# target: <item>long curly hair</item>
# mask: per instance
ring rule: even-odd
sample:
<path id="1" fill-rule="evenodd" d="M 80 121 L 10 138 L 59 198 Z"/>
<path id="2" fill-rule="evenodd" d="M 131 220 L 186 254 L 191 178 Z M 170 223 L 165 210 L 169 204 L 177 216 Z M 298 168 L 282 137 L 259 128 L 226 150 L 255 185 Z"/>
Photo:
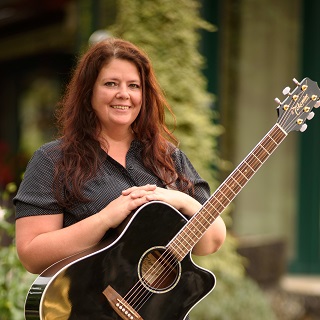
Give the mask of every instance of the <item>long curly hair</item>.
<path id="1" fill-rule="evenodd" d="M 149 169 L 162 180 L 164 184 L 173 187 L 179 179 L 179 189 L 186 191 L 192 189 L 192 184 L 188 179 L 176 171 L 172 157 L 173 150 L 177 144 L 177 140 L 165 124 L 165 109 L 174 115 L 157 81 L 149 58 L 143 51 L 128 41 L 112 38 L 97 43 L 91 46 L 78 62 L 56 114 L 61 141 L 60 145 L 62 157 L 55 167 L 54 189 L 56 198 L 63 207 L 68 207 L 76 200 L 85 202 L 91 199 L 85 199 L 81 191 L 85 183 L 97 173 L 101 159 L 100 155 L 101 149 L 97 134 L 101 130 L 100 123 L 92 107 L 91 102 L 94 85 L 101 69 L 113 59 L 123 59 L 134 63 L 140 74 L 142 86 L 142 105 L 139 115 L 131 126 L 136 138 L 143 144 L 142 157 L 145 167 Z"/>

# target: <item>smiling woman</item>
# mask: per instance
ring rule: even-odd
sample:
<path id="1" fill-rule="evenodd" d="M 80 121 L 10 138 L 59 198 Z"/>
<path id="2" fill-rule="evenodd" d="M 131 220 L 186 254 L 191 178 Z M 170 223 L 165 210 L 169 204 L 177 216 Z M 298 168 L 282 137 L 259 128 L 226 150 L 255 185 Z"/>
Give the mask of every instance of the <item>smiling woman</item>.
<path id="1" fill-rule="evenodd" d="M 214 285 L 214 276 L 193 267 L 189 256 L 180 263 L 177 248 L 170 248 L 170 253 L 163 248 L 188 219 L 198 212 L 210 195 L 208 183 L 201 178 L 185 154 L 177 148 L 177 141 L 165 124 L 165 110 L 171 110 L 157 82 L 150 62 L 146 54 L 129 42 L 118 39 L 109 39 L 91 46 L 80 60 L 68 87 L 57 116 L 60 127 L 60 138 L 44 145 L 35 152 L 27 168 L 14 202 L 16 206 L 16 241 L 19 257 L 26 268 L 33 273 L 40 273 L 53 264 L 89 250 L 101 253 L 99 263 L 95 254 L 93 259 L 82 264 L 58 274 L 55 283 L 65 283 L 65 274 L 70 284 L 63 292 L 53 292 L 53 296 L 67 297 L 65 302 L 71 301 L 73 306 L 63 318 L 89 319 L 104 319 L 107 313 L 111 319 L 118 319 L 119 310 L 113 304 L 113 297 L 124 291 L 134 289 L 117 287 L 127 277 L 135 283 L 140 278 L 143 295 L 136 297 L 139 301 L 124 302 L 134 314 L 141 313 L 144 320 L 184 319 L 194 303 L 201 299 Z M 184 235 L 180 242 L 194 254 L 205 255 L 217 251 L 225 239 L 226 230 L 222 219 L 217 217 L 215 223 L 197 232 L 191 228 L 189 238 Z M 168 297 L 176 296 L 176 290 L 187 293 L 172 309 L 159 307 L 157 316 L 153 307 L 154 303 L 163 303 L 162 297 L 149 304 L 139 300 L 147 293 L 147 300 L 156 293 L 168 292 Z M 105 251 L 111 243 L 120 245 L 120 238 L 123 243 L 118 253 L 101 251 L 102 240 L 108 240 Z M 145 270 L 150 261 L 155 261 L 151 278 L 146 279 Z M 124 235 L 123 230 L 128 225 L 137 226 L 136 233 Z M 149 239 L 159 240 L 157 250 L 152 250 L 155 244 L 146 247 Z M 147 205 L 148 210 L 132 218 L 133 213 Z M 89 296 L 98 296 L 94 304 L 83 301 Z M 58 314 L 51 316 L 41 314 L 43 320 L 56 319 Z M 102 291 L 110 304 L 101 301 Z M 143 265 L 143 270 L 132 276 L 139 266 Z M 45 273 L 46 280 L 53 269 L 49 268 Z M 172 267 L 169 280 L 166 266 Z M 45 296 L 43 301 L 51 305 L 58 301 L 47 301 Z M 166 282 L 172 279 L 174 284 L 171 288 Z M 135 306 L 135 302 L 144 304 L 142 308 Z M 55 265 L 54 270 L 61 266 L 63 262 Z M 39 310 L 45 310 L 45 306 L 39 306 Z M 167 238 L 160 240 L 163 233 Z M 35 312 L 32 305 L 32 318 Z M 190 276 L 192 267 L 195 272 Z M 111 258 L 115 254 L 119 259 Z M 93 263 L 97 268 L 89 267 Z M 154 278 L 161 283 L 154 283 Z M 114 278 L 116 270 L 120 271 Z M 197 293 L 192 291 L 201 288 Z"/>
<path id="2" fill-rule="evenodd" d="M 142 94 L 140 77 L 139 72 L 135 64 L 123 59 L 112 59 L 109 63 L 102 68 L 93 87 L 93 93 L 91 103 L 97 117 L 101 125 L 102 131 L 98 134 L 103 146 L 103 141 L 108 142 L 108 148 L 109 154 L 112 153 L 115 160 L 118 160 L 118 155 L 121 163 L 125 166 L 123 154 L 119 149 L 119 155 L 116 148 L 120 146 L 115 141 L 126 140 L 129 144 L 134 138 L 131 126 L 137 117 L 140 111 L 142 102 Z"/>

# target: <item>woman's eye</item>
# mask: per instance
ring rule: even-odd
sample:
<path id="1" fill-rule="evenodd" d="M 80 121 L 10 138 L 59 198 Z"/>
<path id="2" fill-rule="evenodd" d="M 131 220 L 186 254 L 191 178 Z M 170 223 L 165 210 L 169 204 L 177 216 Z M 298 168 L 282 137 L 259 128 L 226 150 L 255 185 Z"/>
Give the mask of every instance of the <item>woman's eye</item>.
<path id="1" fill-rule="evenodd" d="M 134 88 L 140 88 L 140 85 L 138 84 L 133 83 L 129 85 L 131 86 L 129 87 Z"/>
<path id="2" fill-rule="evenodd" d="M 115 82 L 107 82 L 106 81 L 105 86 L 109 87 L 113 87 L 117 85 L 116 84 Z"/>

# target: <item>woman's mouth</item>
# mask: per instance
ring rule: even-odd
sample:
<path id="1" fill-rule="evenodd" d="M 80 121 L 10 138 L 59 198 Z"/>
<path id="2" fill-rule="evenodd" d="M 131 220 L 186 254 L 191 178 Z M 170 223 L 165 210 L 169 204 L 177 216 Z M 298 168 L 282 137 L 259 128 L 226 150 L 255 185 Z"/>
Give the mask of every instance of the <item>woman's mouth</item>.
<path id="1" fill-rule="evenodd" d="M 112 105 L 111 107 L 115 109 L 125 110 L 130 108 L 130 106 L 116 105 Z"/>

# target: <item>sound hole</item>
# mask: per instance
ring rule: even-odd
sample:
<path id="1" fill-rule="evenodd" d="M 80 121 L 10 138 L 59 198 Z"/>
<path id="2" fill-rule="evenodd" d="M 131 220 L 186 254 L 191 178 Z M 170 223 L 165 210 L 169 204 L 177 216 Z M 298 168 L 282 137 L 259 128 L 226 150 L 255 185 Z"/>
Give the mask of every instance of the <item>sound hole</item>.
<path id="1" fill-rule="evenodd" d="M 180 277 L 181 271 L 181 266 L 179 262 L 163 247 L 156 247 L 150 249 L 144 254 L 140 260 L 138 268 L 138 272 L 140 280 L 147 289 L 153 292 L 158 293 L 162 293 L 166 292 L 170 290 L 177 284 Z"/>

